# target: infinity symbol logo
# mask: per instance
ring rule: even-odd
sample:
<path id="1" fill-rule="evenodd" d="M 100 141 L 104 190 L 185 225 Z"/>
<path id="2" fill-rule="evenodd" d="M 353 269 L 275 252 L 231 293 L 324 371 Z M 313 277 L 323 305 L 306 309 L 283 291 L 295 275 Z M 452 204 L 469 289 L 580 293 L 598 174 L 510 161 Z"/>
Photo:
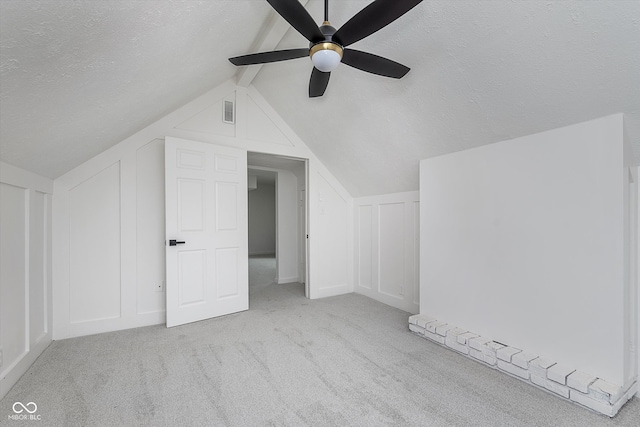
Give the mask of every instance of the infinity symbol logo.
<path id="1" fill-rule="evenodd" d="M 12 410 L 13 408 L 14 413 L 19 414 L 23 412 L 23 411 L 27 411 L 30 414 L 34 414 L 37 410 L 37 406 L 34 402 L 30 402 L 25 405 L 23 403 L 19 402 L 15 402 L 13 405 Z M 15 408 L 18 407 L 18 409 Z M 29 409 L 32 408 L 34 409 Z"/>

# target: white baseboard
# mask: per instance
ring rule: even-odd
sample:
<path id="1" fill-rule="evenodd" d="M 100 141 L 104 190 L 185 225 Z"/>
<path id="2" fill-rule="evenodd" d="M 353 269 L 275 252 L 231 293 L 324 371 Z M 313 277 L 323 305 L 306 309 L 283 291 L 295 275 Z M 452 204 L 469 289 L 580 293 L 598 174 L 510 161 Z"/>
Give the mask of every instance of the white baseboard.
<path id="1" fill-rule="evenodd" d="M 116 331 L 129 329 L 166 323 L 166 312 L 163 310 L 158 312 L 140 313 L 135 316 L 126 318 L 121 317 L 110 319 L 105 319 L 69 324 L 64 328 L 54 328 L 54 333 L 53 335 L 56 340 Z"/>
<path id="2" fill-rule="evenodd" d="M 348 284 L 343 284 L 345 285 L 340 285 L 331 287 L 316 289 L 310 289 L 311 294 L 309 296 L 310 299 L 314 299 L 323 298 L 351 293 L 353 291 Z"/>
<path id="3" fill-rule="evenodd" d="M 10 390 L 27 371 L 42 353 L 52 342 L 50 334 L 47 335 L 31 349 L 0 379 L 0 400 L 4 398 Z"/>
<path id="4" fill-rule="evenodd" d="M 376 290 L 356 285 L 353 292 L 363 295 L 387 305 L 407 312 L 413 314 L 417 314 L 420 310 L 419 303 L 414 303 L 404 298 L 404 296 L 400 298 L 384 294 Z"/>

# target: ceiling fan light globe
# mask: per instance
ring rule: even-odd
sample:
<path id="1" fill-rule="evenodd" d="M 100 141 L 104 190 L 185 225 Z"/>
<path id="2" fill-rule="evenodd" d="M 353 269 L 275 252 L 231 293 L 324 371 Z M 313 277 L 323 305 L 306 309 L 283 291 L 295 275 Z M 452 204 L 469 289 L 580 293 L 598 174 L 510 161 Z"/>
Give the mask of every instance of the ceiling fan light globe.
<path id="1" fill-rule="evenodd" d="M 336 69 L 342 58 L 343 48 L 337 44 L 332 42 L 323 42 L 313 45 L 310 49 L 310 56 L 315 68 L 322 72 L 330 72 Z"/>
<path id="2" fill-rule="evenodd" d="M 330 72 L 335 70 L 338 66 L 341 60 L 341 55 L 337 52 L 333 50 L 321 50 L 313 54 L 311 58 L 314 65 L 319 71 L 326 72 Z"/>

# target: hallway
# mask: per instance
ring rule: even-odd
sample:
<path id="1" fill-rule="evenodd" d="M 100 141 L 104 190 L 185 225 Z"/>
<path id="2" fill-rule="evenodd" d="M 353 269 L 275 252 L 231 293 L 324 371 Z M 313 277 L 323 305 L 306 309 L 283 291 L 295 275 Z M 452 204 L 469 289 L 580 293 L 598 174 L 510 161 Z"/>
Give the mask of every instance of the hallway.
<path id="1" fill-rule="evenodd" d="M 272 288 L 283 287 L 283 284 L 278 285 L 276 282 L 276 259 L 274 254 L 268 254 L 266 255 L 253 255 L 249 257 L 249 296 L 250 308 L 258 306 L 263 302 L 262 299 L 266 297 L 268 301 L 276 294 Z M 287 285 L 287 289 L 303 296 L 305 291 L 303 283 L 292 283 Z"/>

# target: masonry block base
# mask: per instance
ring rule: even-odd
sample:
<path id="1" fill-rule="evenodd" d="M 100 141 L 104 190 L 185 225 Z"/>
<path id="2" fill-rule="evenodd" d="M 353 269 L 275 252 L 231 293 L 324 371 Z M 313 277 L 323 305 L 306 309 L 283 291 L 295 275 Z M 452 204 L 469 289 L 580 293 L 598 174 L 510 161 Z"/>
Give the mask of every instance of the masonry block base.
<path id="1" fill-rule="evenodd" d="M 554 395 L 610 417 L 615 416 L 621 407 L 635 395 L 637 383 L 634 383 L 625 390 L 619 386 L 608 382 L 593 375 L 574 369 L 570 366 L 560 364 L 550 359 L 542 358 L 533 353 L 496 342 L 426 315 L 419 314 L 409 317 L 409 330 L 421 337 L 437 343 L 447 348 L 551 393 Z"/>

